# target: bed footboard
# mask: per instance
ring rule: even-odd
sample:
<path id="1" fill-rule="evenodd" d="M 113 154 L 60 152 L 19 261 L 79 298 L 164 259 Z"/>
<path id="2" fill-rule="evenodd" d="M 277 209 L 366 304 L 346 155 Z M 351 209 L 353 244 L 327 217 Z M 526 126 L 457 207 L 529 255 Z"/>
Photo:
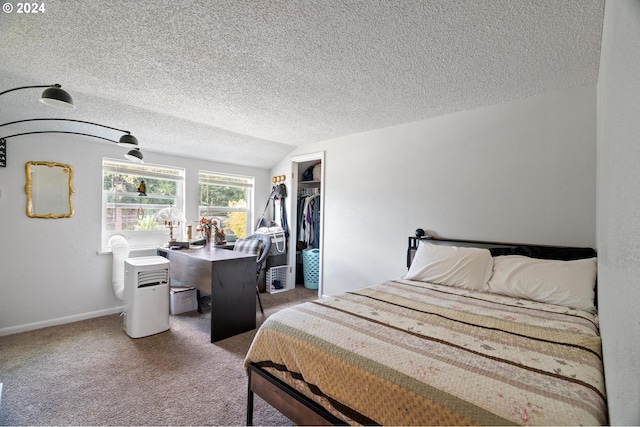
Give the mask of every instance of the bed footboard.
<path id="1" fill-rule="evenodd" d="M 256 394 L 292 421 L 295 425 L 347 425 L 345 422 L 339 419 L 311 400 L 261 368 L 253 364 L 249 364 L 248 369 L 247 426 L 253 425 L 253 403 L 254 393 Z"/>

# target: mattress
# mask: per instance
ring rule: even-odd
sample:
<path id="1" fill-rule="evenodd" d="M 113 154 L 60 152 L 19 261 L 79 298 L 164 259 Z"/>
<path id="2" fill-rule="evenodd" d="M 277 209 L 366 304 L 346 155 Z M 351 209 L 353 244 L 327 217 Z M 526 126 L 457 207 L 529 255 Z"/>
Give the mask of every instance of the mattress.
<path id="1" fill-rule="evenodd" d="M 251 363 L 272 374 L 349 424 L 420 425 L 599 425 L 607 423 L 605 386 L 597 314 L 572 308 L 422 282 L 396 279 L 363 289 L 317 300 L 280 311 L 269 317 L 258 331 L 245 360 L 245 368 Z"/>

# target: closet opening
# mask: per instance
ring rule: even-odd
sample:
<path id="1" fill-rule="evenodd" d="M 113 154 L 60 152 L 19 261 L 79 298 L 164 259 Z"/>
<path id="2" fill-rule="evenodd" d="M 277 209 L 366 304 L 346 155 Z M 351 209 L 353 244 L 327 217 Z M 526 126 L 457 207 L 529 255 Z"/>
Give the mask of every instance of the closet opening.
<path id="1" fill-rule="evenodd" d="M 318 296 L 322 295 L 323 208 L 324 173 L 324 152 L 292 157 L 292 190 L 295 197 L 291 197 L 290 248 L 295 249 L 290 251 L 291 280 L 308 288 L 318 290 Z"/>

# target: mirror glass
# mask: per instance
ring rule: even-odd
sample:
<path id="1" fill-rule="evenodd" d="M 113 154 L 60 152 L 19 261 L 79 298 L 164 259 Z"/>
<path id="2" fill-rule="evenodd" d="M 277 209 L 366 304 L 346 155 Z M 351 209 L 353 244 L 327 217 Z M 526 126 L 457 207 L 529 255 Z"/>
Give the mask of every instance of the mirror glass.
<path id="1" fill-rule="evenodd" d="M 27 162 L 26 167 L 26 174 L 27 182 L 25 189 L 27 196 L 27 216 L 34 218 L 65 218 L 73 216 L 74 211 L 73 202 L 73 169 L 70 165 L 53 162 Z"/>

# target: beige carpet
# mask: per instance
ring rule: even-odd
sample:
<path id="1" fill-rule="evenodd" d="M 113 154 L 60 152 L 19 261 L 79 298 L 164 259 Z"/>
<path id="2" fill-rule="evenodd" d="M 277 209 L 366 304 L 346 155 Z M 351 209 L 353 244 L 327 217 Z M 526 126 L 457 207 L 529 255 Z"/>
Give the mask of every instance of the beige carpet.
<path id="1" fill-rule="evenodd" d="M 0 342 L 0 381 L 3 385 L 0 413 L 0 425 L 242 425 L 246 422 L 247 379 L 242 362 L 256 331 L 247 332 L 213 344 L 209 342 L 210 314 L 206 310 L 202 315 L 195 312 L 170 317 L 170 330 L 156 335 L 137 339 L 130 339 L 123 330 L 121 316 L 113 315 L 1 337 Z M 272 295 L 261 293 L 265 316 L 256 309 L 258 325 L 271 314 L 285 307 L 317 298 L 317 291 L 298 286 L 293 290 Z M 290 421 L 262 400 L 256 396 L 254 418 L 255 425 L 291 425 Z"/>

